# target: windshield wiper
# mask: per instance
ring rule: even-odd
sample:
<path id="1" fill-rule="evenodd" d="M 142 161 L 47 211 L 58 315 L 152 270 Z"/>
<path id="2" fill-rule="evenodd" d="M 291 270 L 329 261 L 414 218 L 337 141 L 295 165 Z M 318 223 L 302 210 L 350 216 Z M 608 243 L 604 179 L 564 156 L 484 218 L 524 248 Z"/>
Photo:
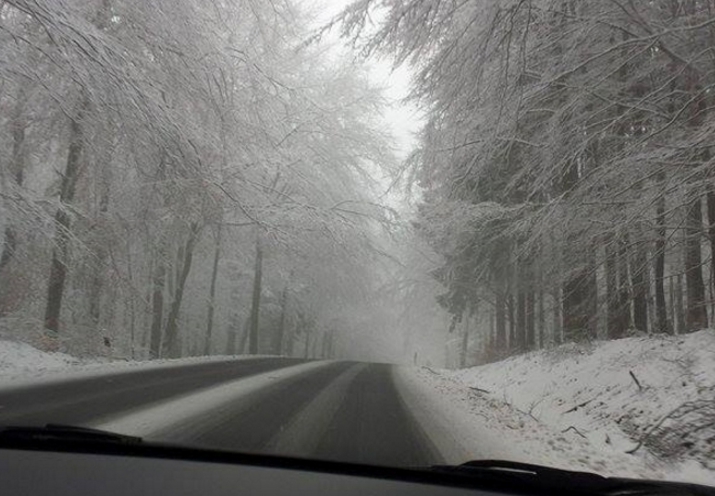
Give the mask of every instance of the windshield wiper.
<path id="1" fill-rule="evenodd" d="M 646 495 L 715 495 L 715 489 L 693 484 L 634 479 L 605 477 L 594 473 L 573 471 L 520 462 L 497 460 L 475 460 L 459 465 L 439 465 L 431 467 L 432 471 L 492 484 L 496 482 L 526 489 L 567 494 L 590 494 L 627 496 Z"/>
<path id="2" fill-rule="evenodd" d="M 0 445 L 19 443 L 50 442 L 81 442 L 104 443 L 127 445 L 134 445 L 142 443 L 142 438 L 92 428 L 54 424 L 48 424 L 44 426 L 14 426 L 0 427 Z"/>

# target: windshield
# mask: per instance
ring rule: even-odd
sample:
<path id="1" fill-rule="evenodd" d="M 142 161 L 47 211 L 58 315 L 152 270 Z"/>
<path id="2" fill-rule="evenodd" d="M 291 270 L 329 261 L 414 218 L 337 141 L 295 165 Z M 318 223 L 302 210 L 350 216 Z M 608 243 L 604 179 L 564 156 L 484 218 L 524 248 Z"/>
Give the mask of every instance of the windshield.
<path id="1" fill-rule="evenodd" d="M 7 0 L 0 3 L 0 425 L 65 424 L 90 427 L 194 446 L 393 466 L 458 464 L 477 459 L 511 460 L 617 476 L 715 483 L 715 156 L 715 1 L 697 0 L 606 1 L 602 0 L 272 0 Z"/>

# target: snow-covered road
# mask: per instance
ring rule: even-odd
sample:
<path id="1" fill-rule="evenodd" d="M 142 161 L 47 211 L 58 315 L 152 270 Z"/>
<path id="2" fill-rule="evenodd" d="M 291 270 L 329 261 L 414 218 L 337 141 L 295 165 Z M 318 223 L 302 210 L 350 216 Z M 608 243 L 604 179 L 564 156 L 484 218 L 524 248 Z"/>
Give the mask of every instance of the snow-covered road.
<path id="1" fill-rule="evenodd" d="M 393 376 L 393 366 L 347 362 L 308 362 L 274 357 L 133 370 L 111 375 L 79 377 L 67 381 L 10 389 L 0 392 L 0 424 L 11 425 L 58 423 L 89 426 L 142 436 L 148 439 L 241 451 L 276 453 L 325 459 L 389 465 L 422 466 L 440 463 L 445 459 L 406 406 L 403 392 L 398 392 Z"/>

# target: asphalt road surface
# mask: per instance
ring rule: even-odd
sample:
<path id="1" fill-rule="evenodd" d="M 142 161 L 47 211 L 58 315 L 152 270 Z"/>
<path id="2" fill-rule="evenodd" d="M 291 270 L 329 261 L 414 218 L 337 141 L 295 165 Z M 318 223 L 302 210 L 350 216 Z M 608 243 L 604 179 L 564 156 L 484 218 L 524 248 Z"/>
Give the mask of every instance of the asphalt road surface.
<path id="1" fill-rule="evenodd" d="M 108 376 L 74 379 L 66 382 L 0 391 L 0 425 L 39 425 L 50 423 L 102 427 L 105 419 L 124 422 L 161 408 L 180 411 L 184 405 L 192 405 L 191 415 L 177 421 L 170 421 L 148 433 L 126 432 L 143 435 L 147 439 L 247 452 L 273 453 L 322 459 L 397 466 L 426 466 L 443 461 L 402 401 L 388 365 L 339 362 L 310 363 L 286 358 L 260 358 L 240 361 L 206 363 L 157 369 L 131 371 Z M 201 410 L 202 391 L 220 390 L 220 407 L 208 405 Z"/>

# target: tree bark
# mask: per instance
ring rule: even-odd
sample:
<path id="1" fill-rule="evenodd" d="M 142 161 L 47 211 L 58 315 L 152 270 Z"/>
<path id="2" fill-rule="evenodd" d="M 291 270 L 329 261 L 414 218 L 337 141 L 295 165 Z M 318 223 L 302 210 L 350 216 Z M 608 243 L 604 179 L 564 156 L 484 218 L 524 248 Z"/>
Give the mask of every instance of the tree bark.
<path id="1" fill-rule="evenodd" d="M 288 283 L 286 285 L 281 293 L 280 302 L 280 308 L 281 308 L 278 327 L 273 347 L 275 353 L 279 355 L 283 354 L 287 313 L 288 291 Z"/>
<path id="2" fill-rule="evenodd" d="M 209 293 L 207 325 L 203 355 L 211 355 L 211 346 L 215 306 L 215 295 L 220 255 L 222 228 L 222 224 L 219 222 L 216 233 L 214 256 Z"/>
<path id="3" fill-rule="evenodd" d="M 511 347 L 512 351 L 518 353 L 526 351 L 526 294 L 524 289 L 521 287 L 517 290 L 516 305 L 516 321 L 514 338 L 514 342 Z"/>
<path id="4" fill-rule="evenodd" d="M 656 204 L 656 234 L 654 263 L 655 305 L 656 321 L 653 326 L 653 331 L 660 333 L 667 333 L 671 331 L 667 316 L 665 290 L 664 284 L 665 268 L 666 233 L 665 222 L 665 193 L 663 192 L 659 197 Z M 664 174 L 659 174 L 657 180 L 659 184 L 663 184 L 665 180 Z M 715 244 L 713 244 L 713 250 L 715 250 Z"/>
<path id="5" fill-rule="evenodd" d="M 160 250 L 154 265 L 152 300 L 152 316 L 149 351 L 151 358 L 160 358 L 161 354 L 161 350 L 162 332 L 164 320 L 164 289 L 166 281 L 166 268 L 163 250 Z"/>
<path id="6" fill-rule="evenodd" d="M 81 162 L 84 144 L 83 139 L 82 122 L 86 114 L 89 103 L 86 97 L 83 97 L 76 114 L 70 121 L 70 139 L 65 170 L 61 182 L 59 202 L 60 206 L 55 215 L 55 235 L 49 276 L 45 314 L 45 328 L 54 332 L 59 332 L 62 302 L 67 274 L 67 266 L 69 255 L 69 248 L 71 220 L 67 209 L 74 199 L 76 191 L 76 187 L 81 171 Z"/>
<path id="7" fill-rule="evenodd" d="M 469 305 L 466 310 L 466 314 L 464 318 L 464 324 L 461 347 L 460 352 L 460 368 L 465 368 L 467 360 L 469 343 L 470 332 L 471 312 Z"/>
<path id="8" fill-rule="evenodd" d="M 262 285 L 263 254 L 260 237 L 260 233 L 257 233 L 256 240 L 256 250 L 254 274 L 250 320 L 249 354 L 254 355 L 259 353 L 259 343 L 260 305 Z"/>
<path id="9" fill-rule="evenodd" d="M 502 357 L 506 350 L 506 307 L 505 296 L 499 288 L 495 295 L 495 334 L 496 332 L 495 341 L 496 349 L 494 350 L 497 357 Z"/>
<path id="10" fill-rule="evenodd" d="M 102 190 L 100 194 L 99 213 L 97 221 L 98 225 L 99 239 L 96 240 L 97 249 L 95 251 L 94 271 L 89 298 L 89 313 L 92 325 L 95 330 L 99 330 L 100 326 L 101 312 L 101 304 L 102 292 L 104 284 L 104 273 L 106 261 L 108 256 L 106 244 L 106 240 L 103 239 L 105 219 L 106 214 L 109 208 L 110 188 L 108 180 L 103 180 L 101 186 Z"/>
<path id="11" fill-rule="evenodd" d="M 632 301 L 630 297 L 628 277 L 628 237 L 624 235 L 618 241 L 617 269 L 618 275 L 617 303 L 618 307 L 617 328 L 620 331 L 616 338 L 625 337 L 626 331 L 632 327 L 631 306 Z"/>
<path id="12" fill-rule="evenodd" d="M 191 269 L 195 244 L 198 238 L 199 226 L 195 221 L 190 228 L 187 240 L 183 249 L 183 258 L 181 265 L 181 271 L 178 275 L 172 302 L 166 322 L 162 349 L 163 351 L 162 355 L 173 358 L 177 358 L 181 356 L 181 348 L 178 337 L 178 318 L 182 302 L 187 278 Z"/>
<path id="13" fill-rule="evenodd" d="M 633 316 L 635 328 L 643 332 L 648 332 L 648 308 L 647 299 L 649 291 L 647 255 L 645 254 L 643 246 L 638 245 L 633 248 L 634 253 L 631 265 L 631 280 L 633 295 Z"/>
<path id="14" fill-rule="evenodd" d="M 712 300 L 715 305 L 715 185 L 710 184 L 708 187 L 707 197 L 708 227 L 708 233 L 710 248 L 711 259 L 710 264 L 710 285 L 713 296 Z M 714 309 L 711 318 L 715 320 L 715 311 Z"/>
<path id="15" fill-rule="evenodd" d="M 674 281 L 675 287 L 673 293 L 674 303 L 675 307 L 674 312 L 677 318 L 676 320 L 677 324 L 677 333 L 683 333 L 686 329 L 686 316 L 683 301 L 684 300 L 683 291 L 682 275 L 678 274 Z"/>
<path id="16" fill-rule="evenodd" d="M 702 274 L 701 237 L 703 229 L 701 206 L 701 200 L 696 189 L 691 192 L 692 197 L 688 206 L 686 224 L 685 268 L 686 284 L 686 332 L 694 331 L 706 328 L 708 324 L 706 305 L 705 289 Z"/>

